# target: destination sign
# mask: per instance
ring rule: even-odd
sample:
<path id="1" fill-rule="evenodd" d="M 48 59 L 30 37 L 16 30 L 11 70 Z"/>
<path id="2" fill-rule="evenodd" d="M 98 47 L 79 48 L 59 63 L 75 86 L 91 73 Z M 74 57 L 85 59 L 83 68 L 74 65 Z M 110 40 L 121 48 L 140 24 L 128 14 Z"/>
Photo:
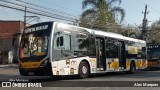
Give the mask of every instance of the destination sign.
<path id="1" fill-rule="evenodd" d="M 25 33 L 28 33 L 36 31 L 47 30 L 48 29 L 48 25 L 42 25 L 44 26 L 40 26 L 29 28 L 28 27 L 25 31 Z"/>

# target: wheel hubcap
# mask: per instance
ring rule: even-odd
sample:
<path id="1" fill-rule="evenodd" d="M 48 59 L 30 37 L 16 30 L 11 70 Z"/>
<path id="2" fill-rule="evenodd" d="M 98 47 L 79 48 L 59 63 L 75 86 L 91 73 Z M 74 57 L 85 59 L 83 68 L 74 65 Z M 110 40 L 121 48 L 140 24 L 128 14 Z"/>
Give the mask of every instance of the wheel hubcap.
<path id="1" fill-rule="evenodd" d="M 87 73 L 87 69 L 84 65 L 82 68 L 82 73 L 85 74 Z"/>

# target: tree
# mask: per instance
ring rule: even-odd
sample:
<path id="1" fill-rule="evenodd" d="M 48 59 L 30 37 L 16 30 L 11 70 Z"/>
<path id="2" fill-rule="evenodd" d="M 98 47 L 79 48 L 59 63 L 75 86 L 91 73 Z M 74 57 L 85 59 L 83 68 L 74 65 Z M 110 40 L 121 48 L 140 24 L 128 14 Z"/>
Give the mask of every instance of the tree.
<path id="1" fill-rule="evenodd" d="M 139 39 L 141 35 L 141 31 L 139 30 L 137 26 L 135 26 L 131 25 L 133 26 L 129 25 L 127 26 L 123 26 L 121 32 L 122 35 L 133 38 Z"/>
<path id="2" fill-rule="evenodd" d="M 113 27 L 117 26 L 116 22 L 118 17 L 117 16 L 118 12 L 121 16 L 120 22 L 122 22 L 124 19 L 125 15 L 125 11 L 121 7 L 115 6 L 113 5 L 116 3 L 121 4 L 121 0 L 83 0 L 82 5 L 82 9 L 86 9 L 82 14 L 80 20 L 81 21 L 80 25 L 84 27 L 91 28 L 99 29 L 102 30 L 106 30 L 108 26 L 112 27 L 113 25 Z M 90 8 L 87 8 L 87 6 L 90 6 Z"/>
<path id="3" fill-rule="evenodd" d="M 159 20 L 152 23 L 150 32 L 149 33 L 149 43 L 160 44 L 160 38 L 159 40 L 160 36 L 160 18 Z"/>

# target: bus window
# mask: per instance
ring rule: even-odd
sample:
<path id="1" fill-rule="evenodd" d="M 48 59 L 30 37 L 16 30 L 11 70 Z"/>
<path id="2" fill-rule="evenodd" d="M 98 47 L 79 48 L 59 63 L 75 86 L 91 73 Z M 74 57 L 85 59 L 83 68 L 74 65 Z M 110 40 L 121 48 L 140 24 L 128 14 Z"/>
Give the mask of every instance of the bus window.
<path id="1" fill-rule="evenodd" d="M 64 38 L 63 42 L 64 40 L 64 46 L 63 44 L 64 50 L 71 50 L 71 36 L 70 35 L 66 35 L 65 33 Z"/>
<path id="2" fill-rule="evenodd" d="M 88 55 L 94 57 L 96 57 L 96 49 L 95 46 L 96 48 L 95 41 L 95 37 L 92 35 L 90 35 L 90 37 L 88 45 Z"/>
<path id="3" fill-rule="evenodd" d="M 74 52 L 79 55 L 86 55 L 87 53 L 88 46 L 89 42 L 89 38 L 88 37 L 85 33 L 81 33 L 77 32 L 74 39 Z"/>
<path id="4" fill-rule="evenodd" d="M 142 47 L 142 58 L 144 59 L 148 58 L 146 56 L 146 47 Z"/>
<path id="5" fill-rule="evenodd" d="M 127 43 L 126 46 L 127 50 L 126 54 L 128 59 L 133 58 L 137 58 L 138 56 L 138 48 L 135 43 L 136 42 L 131 42 L 131 41 Z M 141 57 L 141 56 L 140 55 L 140 57 Z"/>
<path id="6" fill-rule="evenodd" d="M 22 58 L 28 57 L 32 57 L 39 56 L 47 55 L 48 41 L 49 39 L 48 35 L 49 37 L 49 32 L 45 31 L 35 31 L 37 32 L 33 32 L 26 34 L 24 38 L 22 38 L 21 44 L 21 48 L 23 52 L 23 54 Z"/>
<path id="7" fill-rule="evenodd" d="M 63 41 L 64 43 L 63 38 L 62 36 L 60 37 L 56 40 L 60 42 L 57 42 L 57 46 L 61 46 L 59 47 L 63 46 Z"/>
<path id="8" fill-rule="evenodd" d="M 56 46 L 59 50 L 59 47 L 63 46 L 63 37 L 61 36 L 57 38 L 56 42 Z"/>
<path id="9" fill-rule="evenodd" d="M 67 34 L 64 35 L 60 36 L 62 35 L 55 36 L 54 45 L 54 49 L 57 50 L 71 50 L 71 43 L 70 39 L 71 41 L 71 36 L 69 35 L 65 35 Z"/>
<path id="10" fill-rule="evenodd" d="M 106 44 L 106 57 L 109 58 L 118 58 L 118 44 L 117 46 L 118 41 L 116 41 L 113 39 L 107 39 Z"/>
<path id="11" fill-rule="evenodd" d="M 60 41 L 60 37 L 63 37 L 59 35 L 55 35 L 54 42 L 54 50 L 60 50 L 60 44 L 59 46 Z"/>

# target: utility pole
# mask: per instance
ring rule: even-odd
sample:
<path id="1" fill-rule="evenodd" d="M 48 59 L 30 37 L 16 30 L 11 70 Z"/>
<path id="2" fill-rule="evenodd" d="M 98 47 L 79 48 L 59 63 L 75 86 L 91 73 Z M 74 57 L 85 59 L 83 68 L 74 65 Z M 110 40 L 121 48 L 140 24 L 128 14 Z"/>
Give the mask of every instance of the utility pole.
<path id="1" fill-rule="evenodd" d="M 24 18 L 24 31 L 26 27 L 26 10 L 27 8 L 25 6 Z"/>
<path id="2" fill-rule="evenodd" d="M 36 20 L 36 19 L 39 20 L 39 17 L 38 16 L 27 16 L 27 8 L 25 7 L 25 10 L 24 10 L 24 31 L 26 27 L 26 24 L 33 21 Z M 31 20 L 32 18 L 35 18 L 35 19 Z M 29 20 L 31 20 L 30 22 Z M 29 21 L 29 22 L 28 22 Z"/>
<path id="3" fill-rule="evenodd" d="M 147 9 L 147 5 L 146 4 L 145 9 L 144 16 L 142 24 L 142 30 L 141 39 L 143 40 L 147 40 L 147 33 L 146 33 L 148 21 L 146 17 L 148 13 Z M 143 12 L 142 11 L 142 13 L 143 13 Z"/>

